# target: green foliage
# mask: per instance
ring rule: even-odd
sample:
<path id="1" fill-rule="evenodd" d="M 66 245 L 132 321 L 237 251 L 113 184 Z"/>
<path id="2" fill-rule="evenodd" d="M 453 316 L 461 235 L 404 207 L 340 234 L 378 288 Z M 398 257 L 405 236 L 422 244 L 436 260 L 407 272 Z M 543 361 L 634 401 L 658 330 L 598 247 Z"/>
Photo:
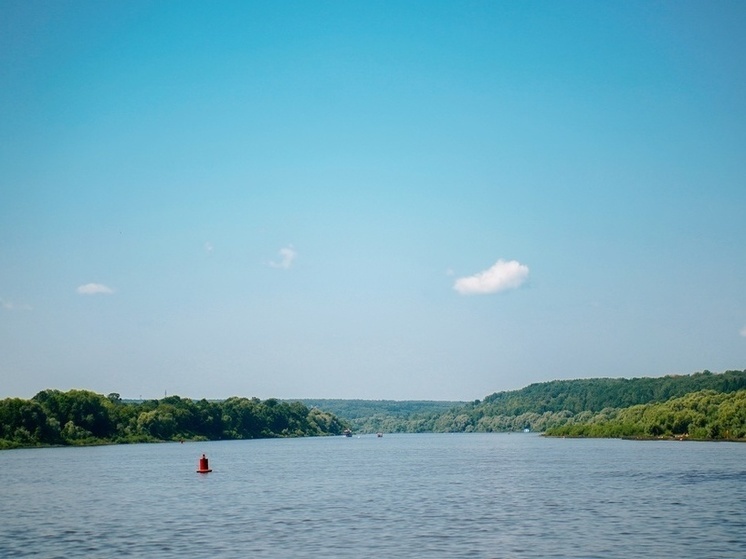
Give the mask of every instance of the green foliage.
<path id="1" fill-rule="evenodd" d="M 657 378 L 567 380 L 533 384 L 521 390 L 491 394 L 482 401 L 461 402 L 331 400 L 282 401 L 275 399 L 233 397 L 221 402 L 189 399 L 172 396 L 159 400 L 125 401 L 116 392 L 105 396 L 83 390 L 44 390 L 29 400 L 14 398 L 0 400 L 0 449 L 51 444 L 74 445 L 110 442 L 122 443 L 167 440 L 204 440 L 331 435 L 339 435 L 348 427 L 359 433 L 388 432 L 486 432 L 531 430 L 566 436 L 641 437 L 685 437 L 701 439 L 746 439 L 746 370 L 715 374 L 708 372 Z"/>
<path id="2" fill-rule="evenodd" d="M 17 398 L 11 398 L 0 401 L 0 448 L 7 447 L 35 445 L 39 439 L 58 439 L 60 430 L 58 422 L 51 421 L 44 409 L 38 402 L 24 400 Z"/>
<path id="3" fill-rule="evenodd" d="M 728 393 L 718 392 L 711 390 L 703 390 L 661 403 L 642 404 L 619 410 L 610 416 L 589 418 L 583 421 L 573 421 L 547 430 L 546 434 L 550 436 L 595 437 L 673 438 L 705 440 L 746 440 L 746 390 Z"/>
<path id="4" fill-rule="evenodd" d="M 71 390 L 67 392 L 62 392 L 58 390 L 45 390 L 33 397 L 32 401 L 38 402 L 48 416 L 61 426 L 59 430 L 59 440 L 49 442 L 73 444 L 91 439 L 107 439 L 113 435 L 115 427 L 113 416 L 114 404 L 108 399 L 98 394 L 83 390 Z"/>
<path id="5" fill-rule="evenodd" d="M 461 408 L 465 402 L 447 401 L 410 401 L 322 399 L 318 400 L 300 400 L 303 404 L 321 409 L 334 415 L 346 419 L 355 433 L 369 433 L 384 432 L 391 433 L 404 432 L 408 433 L 433 432 L 435 423 L 441 414 L 455 408 Z"/>
<path id="6" fill-rule="evenodd" d="M 29 400 L 14 398 L 0 400 L 0 449 L 30 446 L 146 442 L 169 440 L 203 440 L 338 435 L 348 426 L 333 415 L 315 408 L 311 409 L 299 402 L 281 402 L 275 399 L 266 400 L 239 398 L 230 398 L 222 402 L 198 401 L 172 396 L 163 399 L 140 402 L 124 402 L 116 392 L 105 396 L 83 390 L 44 390 Z"/>
<path id="7" fill-rule="evenodd" d="M 454 407 L 461 407 L 465 402 L 449 401 L 421 401 L 367 400 L 319 399 L 304 399 L 299 401 L 310 407 L 315 407 L 326 410 L 338 416 L 351 420 L 376 416 L 389 417 L 402 417 L 423 416 L 442 412 Z"/>
<path id="8" fill-rule="evenodd" d="M 305 400 L 348 420 L 355 432 L 486 432 L 519 431 L 527 428 L 533 431 L 545 431 L 559 426 L 589 423 L 595 433 L 600 430 L 599 424 L 615 418 L 621 409 L 654 402 L 662 402 L 702 390 L 710 390 L 720 393 L 729 393 L 746 388 L 746 371 L 730 371 L 720 374 L 706 371 L 689 375 L 674 375 L 656 378 L 611 379 L 605 378 L 554 381 L 529 385 L 521 390 L 496 393 L 471 403 L 447 402 L 415 402 L 340 400 Z M 672 430 L 681 431 L 689 420 L 686 416 L 677 416 L 669 422 Z M 631 436 L 632 428 L 628 425 L 615 425 L 617 436 Z M 651 433 L 660 428 L 650 427 Z"/>
<path id="9" fill-rule="evenodd" d="M 486 397 L 478 407 L 484 413 L 514 415 L 528 411 L 542 412 L 569 411 L 575 414 L 585 411 L 599 411 L 605 408 L 622 408 L 644 403 L 661 402 L 693 392 L 710 389 L 719 392 L 732 392 L 746 388 L 746 371 L 730 371 L 720 374 L 705 371 L 689 375 L 672 375 L 656 378 L 611 379 L 607 378 L 568 380 L 562 380 L 533 384 L 519 391 L 496 393 Z"/>
<path id="10" fill-rule="evenodd" d="M 585 414 L 584 418 L 605 417 L 617 410 L 641 404 L 666 401 L 702 390 L 712 390 L 719 393 L 729 393 L 746 388 L 746 370 L 714 374 L 708 371 L 687 375 L 672 375 L 656 378 L 611 379 L 607 378 L 564 380 L 533 384 L 521 390 L 495 393 L 478 402 L 442 414 L 435 423 L 434 431 L 510 431 L 528 428 L 534 431 L 544 431 L 553 427 L 575 422 L 575 417 Z"/>

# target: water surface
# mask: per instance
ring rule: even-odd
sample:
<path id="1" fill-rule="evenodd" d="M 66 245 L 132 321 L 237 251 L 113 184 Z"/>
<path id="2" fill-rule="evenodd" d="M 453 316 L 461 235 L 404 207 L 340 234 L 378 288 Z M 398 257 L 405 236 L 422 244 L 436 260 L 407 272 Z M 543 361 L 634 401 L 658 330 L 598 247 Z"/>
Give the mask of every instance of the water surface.
<path id="1" fill-rule="evenodd" d="M 549 439 L 532 434 L 420 434 L 294 439 L 13 450 L 0 453 L 0 547 L 4 557 L 77 558 L 127 557 L 168 558 L 419 558 L 739 558 L 746 557 L 746 445 L 732 443 L 644 442 L 613 440 Z M 199 457 L 204 451 L 214 472 L 203 476 L 195 472 Z"/>

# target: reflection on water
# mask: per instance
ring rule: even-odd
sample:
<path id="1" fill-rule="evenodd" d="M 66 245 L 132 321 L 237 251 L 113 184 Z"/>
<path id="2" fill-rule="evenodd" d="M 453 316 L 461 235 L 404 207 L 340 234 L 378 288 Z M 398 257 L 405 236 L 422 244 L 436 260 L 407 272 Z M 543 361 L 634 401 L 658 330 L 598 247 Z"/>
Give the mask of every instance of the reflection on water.
<path id="1" fill-rule="evenodd" d="M 650 442 L 603 440 L 546 439 L 533 434 L 387 435 L 381 438 L 375 436 L 17 450 L 0 452 L 0 549 L 5 557 L 118 557 L 301 558 L 308 557 L 373 558 L 639 558 L 746 558 L 746 446 L 732 443 Z M 210 459 L 211 474 L 195 473 L 202 452 Z"/>

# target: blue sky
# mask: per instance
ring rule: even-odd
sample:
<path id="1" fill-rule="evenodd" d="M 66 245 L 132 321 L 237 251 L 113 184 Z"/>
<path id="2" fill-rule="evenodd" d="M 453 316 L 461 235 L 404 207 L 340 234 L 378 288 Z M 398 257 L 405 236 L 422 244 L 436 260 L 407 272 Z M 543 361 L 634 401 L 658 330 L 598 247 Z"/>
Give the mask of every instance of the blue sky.
<path id="1" fill-rule="evenodd" d="M 88 2 L 0 0 L 0 397 L 29 397 L 46 388 L 83 388 L 130 397 L 299 397 L 466 400 L 557 378 L 654 376 L 746 368 L 746 5 L 742 2 L 249 2 Z"/>

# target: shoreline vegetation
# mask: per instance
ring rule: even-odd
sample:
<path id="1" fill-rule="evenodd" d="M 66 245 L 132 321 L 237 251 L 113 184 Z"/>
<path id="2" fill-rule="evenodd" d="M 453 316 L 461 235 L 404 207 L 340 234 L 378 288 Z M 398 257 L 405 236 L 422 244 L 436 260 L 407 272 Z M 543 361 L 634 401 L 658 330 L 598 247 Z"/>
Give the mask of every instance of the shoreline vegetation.
<path id="1" fill-rule="evenodd" d="M 111 444 L 176 441 L 232 440 L 263 438 L 340 435 L 348 425 L 331 414 L 316 408 L 310 409 L 299 402 L 283 402 L 273 398 L 265 400 L 232 397 L 222 401 L 194 400 L 171 395 L 160 400 L 124 401 L 116 392 L 105 396 L 86 390 L 70 390 L 66 392 L 50 389 L 38 393 L 31 399 L 10 398 L 0 401 L 0 449 L 27 447 Z"/>
<path id="2" fill-rule="evenodd" d="M 357 433 L 492 432 L 533 431 L 554 437 L 594 437 L 650 440 L 746 441 L 746 370 L 718 373 L 707 371 L 686 375 L 670 375 L 663 377 L 576 379 L 532 384 L 520 390 L 499 392 L 473 402 L 337 400 L 287 400 L 232 397 L 222 401 L 193 400 L 171 395 L 160 400 L 126 401 L 114 392 L 106 396 L 85 390 L 44 390 L 29 400 L 11 397 L 0 401 L 0 449 L 27 447 L 202 440 L 219 440 L 340 435 L 348 428 Z"/>
<path id="3" fill-rule="evenodd" d="M 348 420 L 356 433 L 395 432 L 409 433 L 424 432 L 512 432 L 528 430 L 551 436 L 703 440 L 746 440 L 746 371 L 733 370 L 717 374 L 707 371 L 686 375 L 670 375 L 662 377 L 620 378 L 598 378 L 554 381 L 532 384 L 520 390 L 493 393 L 481 401 L 453 403 L 445 410 L 442 402 L 432 402 L 429 408 L 422 402 L 362 401 L 357 408 L 352 400 L 303 400 Z"/>
<path id="4" fill-rule="evenodd" d="M 638 405 L 618 410 L 611 410 L 597 414 L 581 422 L 570 422 L 547 430 L 544 436 L 619 438 L 641 440 L 659 440 L 663 439 L 705 441 L 720 440 L 746 442 L 746 389 L 731 393 L 719 393 L 713 390 L 701 390 L 666 402 Z"/>

